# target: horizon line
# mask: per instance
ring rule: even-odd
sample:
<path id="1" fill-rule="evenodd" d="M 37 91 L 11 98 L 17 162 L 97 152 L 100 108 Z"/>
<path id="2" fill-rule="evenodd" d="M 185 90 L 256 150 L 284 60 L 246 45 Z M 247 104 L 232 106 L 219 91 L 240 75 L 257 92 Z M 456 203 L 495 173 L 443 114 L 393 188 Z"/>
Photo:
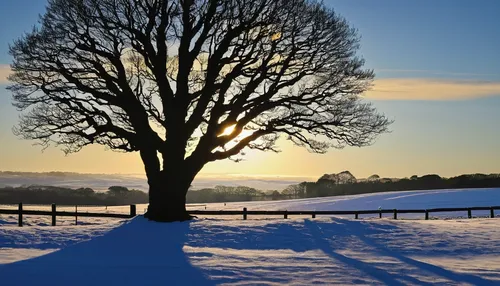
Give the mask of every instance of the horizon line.
<path id="1" fill-rule="evenodd" d="M 243 177 L 259 179 L 266 178 L 314 178 L 319 175 L 306 175 L 301 176 L 297 175 L 269 174 L 252 174 L 230 173 L 199 173 L 200 177 L 213 176 L 226 176 L 227 179 L 238 177 Z M 146 174 L 142 173 L 92 173 L 69 171 L 22 171 L 0 170 L 0 173 L 33 173 L 40 174 L 61 173 L 83 175 L 93 175 L 116 176 L 139 176 L 146 177 Z M 486 175 L 500 175 L 500 172 L 496 173 L 493 172 L 489 173 L 483 173 L 478 172 L 474 173 L 467 173 L 457 174 L 450 176 L 442 176 L 438 174 L 434 173 L 429 173 L 421 175 L 417 174 L 414 174 L 410 176 L 398 177 L 385 176 L 381 176 L 376 173 L 366 177 L 362 177 L 358 178 L 353 175 L 356 179 L 366 179 L 374 175 L 378 175 L 382 179 L 398 179 L 409 178 L 415 175 L 419 177 L 430 175 L 437 175 L 442 178 L 450 178 L 459 176 L 464 175 L 475 175 L 479 174 Z M 318 178 L 324 175 L 338 174 L 346 171 L 352 174 L 349 170 L 345 170 L 337 173 L 325 173 L 319 176 Z"/>

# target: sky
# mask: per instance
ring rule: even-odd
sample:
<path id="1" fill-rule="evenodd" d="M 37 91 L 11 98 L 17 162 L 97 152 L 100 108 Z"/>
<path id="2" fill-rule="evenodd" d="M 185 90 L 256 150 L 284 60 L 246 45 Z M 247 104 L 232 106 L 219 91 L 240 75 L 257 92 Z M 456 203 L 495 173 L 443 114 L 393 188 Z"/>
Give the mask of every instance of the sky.
<path id="1" fill-rule="evenodd" d="M 500 17 L 500 0 L 421 0 L 417 1 L 381 0 L 325 0 L 325 4 L 346 18 L 362 37 L 360 53 L 366 60 L 366 67 L 374 69 L 376 76 L 373 89 L 363 96 L 389 118 L 395 121 L 389 134 L 383 134 L 372 146 L 360 148 L 352 147 L 331 151 L 324 155 L 312 154 L 283 140 L 280 145 L 282 153 L 247 152 L 244 162 L 220 161 L 206 165 L 199 176 L 239 174 L 252 176 L 275 177 L 308 177 L 317 178 L 323 174 L 350 170 L 358 179 L 375 174 L 385 177 L 408 177 L 413 175 L 438 174 L 448 177 L 465 173 L 500 173 L 500 129 L 497 124 L 500 120 Z M 42 152 L 41 146 L 33 146 L 33 142 L 17 139 L 10 130 L 17 122 L 19 113 L 11 105 L 11 95 L 5 88 L 8 84 L 6 80 L 11 59 L 8 53 L 8 45 L 34 25 L 46 4 L 44 0 L 3 0 L 0 9 L 0 170 L 25 171 L 66 171 L 90 173 L 112 173 L 135 174 L 143 173 L 143 167 L 138 155 L 112 152 L 101 146 L 90 146 L 78 153 L 67 156 L 54 146 Z"/>

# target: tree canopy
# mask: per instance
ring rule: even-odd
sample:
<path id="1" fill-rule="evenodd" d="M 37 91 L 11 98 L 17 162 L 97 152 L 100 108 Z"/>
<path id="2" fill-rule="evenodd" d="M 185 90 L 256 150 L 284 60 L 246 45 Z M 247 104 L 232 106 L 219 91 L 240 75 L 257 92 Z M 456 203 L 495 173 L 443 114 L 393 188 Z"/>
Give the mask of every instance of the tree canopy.
<path id="1" fill-rule="evenodd" d="M 359 37 L 345 19 L 319 2 L 311 0 L 70 0 L 49 0 L 46 12 L 33 30 L 14 42 L 10 49 L 13 59 L 10 89 L 17 108 L 24 111 L 15 133 L 23 138 L 36 140 L 44 146 L 54 143 L 62 146 L 66 153 L 76 152 L 90 144 L 100 144 L 119 151 L 140 151 L 150 183 L 158 188 L 167 181 L 185 193 L 195 175 L 209 162 L 228 158 L 238 160 L 244 148 L 278 152 L 276 143 L 280 135 L 313 152 L 322 153 L 333 147 L 370 145 L 380 133 L 386 132 L 390 121 L 369 103 L 361 100 L 359 96 L 370 87 L 374 75 L 372 71 L 363 68 L 364 60 L 357 56 Z"/>
<path id="2" fill-rule="evenodd" d="M 140 149 L 144 138 L 161 153 L 165 148 L 165 136 L 170 126 L 181 123 L 185 128 L 182 135 L 187 140 L 206 143 L 205 152 L 225 146 L 245 128 L 255 131 L 249 137 L 226 151 L 216 151 L 208 155 L 210 160 L 222 159 L 239 153 L 243 147 L 272 149 L 278 133 L 286 133 L 295 143 L 308 146 L 312 151 L 323 152 L 329 147 L 347 144 L 361 146 L 370 143 L 375 135 L 386 130 L 387 120 L 374 112 L 372 107 L 355 96 L 367 89 L 373 76 L 372 71 L 362 69 L 363 60 L 355 56 L 359 39 L 343 18 L 314 1 L 243 1 L 203 1 L 51 0 L 40 25 L 10 48 L 14 58 L 11 90 L 14 94 L 15 105 L 23 110 L 32 107 L 23 117 L 16 132 L 30 139 L 37 139 L 46 144 L 51 141 L 65 146 L 67 152 L 74 152 L 91 143 L 103 144 L 113 149 L 136 151 Z M 331 140 L 319 141 L 306 137 L 305 133 L 323 136 Z M 217 136 L 230 126 L 234 126 L 234 131 L 224 136 Z M 264 136 L 262 143 L 249 143 Z"/>

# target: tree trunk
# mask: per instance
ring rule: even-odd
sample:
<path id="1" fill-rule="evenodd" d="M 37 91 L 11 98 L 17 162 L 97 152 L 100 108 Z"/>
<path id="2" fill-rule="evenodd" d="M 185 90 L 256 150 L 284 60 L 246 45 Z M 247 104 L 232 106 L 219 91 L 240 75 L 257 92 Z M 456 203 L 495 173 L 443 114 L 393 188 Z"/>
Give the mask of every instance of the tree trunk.
<path id="1" fill-rule="evenodd" d="M 194 218 L 186 212 L 186 195 L 189 188 L 196 175 L 203 167 L 205 160 L 198 156 L 192 156 L 185 158 L 186 141 L 181 139 L 185 137 L 179 130 L 172 128 L 169 132 L 170 140 L 161 154 L 162 158 L 162 170 L 161 168 L 160 161 L 156 150 L 152 148 L 144 148 L 140 153 L 144 163 L 149 186 L 149 204 L 148 209 L 144 216 L 150 220 L 164 222 L 185 221 Z"/>
<path id="2" fill-rule="evenodd" d="M 163 222 L 184 221 L 194 218 L 188 214 L 185 207 L 186 201 L 186 194 L 194 176 L 182 170 L 178 171 L 170 170 L 170 172 L 162 171 L 157 178 L 149 179 L 149 204 L 148 209 L 145 215 L 148 219 Z"/>

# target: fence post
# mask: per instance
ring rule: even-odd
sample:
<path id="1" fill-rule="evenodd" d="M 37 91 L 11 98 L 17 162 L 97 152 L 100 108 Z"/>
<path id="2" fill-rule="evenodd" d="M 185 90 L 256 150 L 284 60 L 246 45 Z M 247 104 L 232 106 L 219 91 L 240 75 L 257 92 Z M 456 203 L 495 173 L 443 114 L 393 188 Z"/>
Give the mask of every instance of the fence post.
<path id="1" fill-rule="evenodd" d="M 355 212 L 355 219 L 358 219 L 359 217 L 359 216 L 358 212 Z"/>
<path id="2" fill-rule="evenodd" d="M 284 217 L 284 219 L 287 219 L 288 218 L 288 214 L 287 210 L 285 210 Z"/>
<path id="3" fill-rule="evenodd" d="M 135 217 L 136 215 L 136 205 L 130 205 L 130 215 L 131 217 Z"/>
<path id="4" fill-rule="evenodd" d="M 397 219 L 397 209 L 394 209 L 393 212 L 394 216 L 393 217 L 396 221 Z"/>
<path id="5" fill-rule="evenodd" d="M 382 210 L 379 210 L 379 218 L 382 218 Z"/>
<path id="6" fill-rule="evenodd" d="M 245 206 L 243 209 L 243 220 L 247 220 L 247 209 Z"/>
<path id="7" fill-rule="evenodd" d="M 314 212 L 312 215 L 313 220 L 315 217 L 316 219 L 316 214 Z"/>
<path id="8" fill-rule="evenodd" d="M 473 217 L 472 216 L 471 210 L 469 207 L 467 211 L 468 211 L 468 217 L 469 219 Z"/>
<path id="9" fill-rule="evenodd" d="M 494 208 L 492 207 L 490 207 L 490 217 L 493 218 L 495 217 L 494 210 Z"/>
<path id="10" fill-rule="evenodd" d="M 75 207 L 75 215 L 76 213 L 75 218 L 75 225 L 79 224 L 78 223 L 78 209 L 76 204 Z"/>
<path id="11" fill-rule="evenodd" d="M 23 226 L 23 208 L 22 203 L 19 203 L 18 208 L 18 216 L 19 214 L 18 221 L 18 226 L 21 227 Z"/>
<path id="12" fill-rule="evenodd" d="M 427 209 L 425 211 L 425 220 L 428 220 L 429 218 L 429 213 Z"/>
<path id="13" fill-rule="evenodd" d="M 52 226 L 56 226 L 56 204 L 52 204 L 51 206 L 52 216 Z"/>

